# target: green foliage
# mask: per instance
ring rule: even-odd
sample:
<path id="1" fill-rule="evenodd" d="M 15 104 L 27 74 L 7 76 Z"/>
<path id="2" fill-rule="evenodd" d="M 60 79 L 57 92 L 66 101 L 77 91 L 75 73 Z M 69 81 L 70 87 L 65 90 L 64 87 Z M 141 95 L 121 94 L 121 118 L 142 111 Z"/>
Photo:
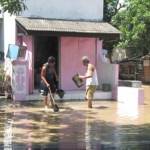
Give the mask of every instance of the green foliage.
<path id="1" fill-rule="evenodd" d="M 126 6 L 124 5 L 127 3 L 121 4 L 120 5 L 119 0 L 104 0 L 104 19 L 103 20 L 107 22 L 111 22 L 112 17 L 117 14 L 120 9 Z"/>
<path id="2" fill-rule="evenodd" d="M 4 81 L 5 75 L 4 67 L 1 63 L 0 65 L 0 81 Z"/>
<path id="3" fill-rule="evenodd" d="M 121 40 L 118 45 L 118 47 L 125 48 L 133 51 L 133 55 L 144 55 L 150 52 L 150 11 L 150 1 L 148 0 L 128 0 L 128 5 L 126 9 L 117 13 L 113 18 L 112 21 L 113 25 L 114 25 L 118 28 L 119 28 L 122 33 Z"/>
<path id="4" fill-rule="evenodd" d="M 120 9 L 126 6 L 126 3 L 123 3 L 123 4 L 118 1 L 120 0 L 104 0 L 104 16 L 103 21 L 111 23 L 112 17 L 116 15 Z M 109 55 L 111 55 L 112 51 L 112 50 L 114 46 L 118 41 L 117 40 L 111 41 L 113 40 L 104 40 L 103 43 L 103 48 L 108 49 L 109 51 Z"/>
<path id="5" fill-rule="evenodd" d="M 24 3 L 25 0 L 0 0 L 0 4 L 2 7 L 4 12 L 7 11 L 11 14 L 17 14 L 18 16 L 18 14 L 28 8 L 26 6 Z"/>

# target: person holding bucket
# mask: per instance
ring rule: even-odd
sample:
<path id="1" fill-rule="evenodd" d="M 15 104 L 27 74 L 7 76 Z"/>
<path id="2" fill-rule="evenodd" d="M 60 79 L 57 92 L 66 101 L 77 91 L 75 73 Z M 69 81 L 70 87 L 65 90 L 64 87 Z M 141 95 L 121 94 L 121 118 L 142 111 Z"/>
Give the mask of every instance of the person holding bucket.
<path id="1" fill-rule="evenodd" d="M 87 56 L 83 56 L 82 58 L 82 62 L 83 64 L 87 69 L 86 74 L 83 76 L 79 75 L 80 80 L 81 79 L 85 79 L 86 81 L 86 91 L 85 98 L 88 102 L 88 108 L 92 108 L 92 103 L 95 91 L 96 91 L 96 86 L 97 88 L 98 84 L 97 72 L 95 67 L 92 63 L 91 65 L 89 58 Z"/>

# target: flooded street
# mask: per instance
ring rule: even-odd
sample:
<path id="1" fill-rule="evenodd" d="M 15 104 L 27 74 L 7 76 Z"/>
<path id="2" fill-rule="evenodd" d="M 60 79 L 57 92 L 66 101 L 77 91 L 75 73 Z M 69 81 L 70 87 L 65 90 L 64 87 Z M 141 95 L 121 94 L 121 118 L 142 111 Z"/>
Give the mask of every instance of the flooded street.
<path id="1" fill-rule="evenodd" d="M 60 112 L 55 113 L 51 110 L 46 113 L 42 107 L 43 105 L 42 101 L 37 101 L 17 103 L 16 102 L 15 106 L 10 102 L 3 99 L 0 100 L 0 150 L 58 150 L 150 150 L 150 97 L 149 93 L 150 91 L 150 87 L 146 87 L 145 94 L 145 104 L 140 106 L 136 105 L 128 106 L 122 103 L 118 103 L 115 101 L 94 101 L 94 109 L 87 109 L 87 105 L 85 101 L 63 102 L 58 103 L 60 107 Z"/>

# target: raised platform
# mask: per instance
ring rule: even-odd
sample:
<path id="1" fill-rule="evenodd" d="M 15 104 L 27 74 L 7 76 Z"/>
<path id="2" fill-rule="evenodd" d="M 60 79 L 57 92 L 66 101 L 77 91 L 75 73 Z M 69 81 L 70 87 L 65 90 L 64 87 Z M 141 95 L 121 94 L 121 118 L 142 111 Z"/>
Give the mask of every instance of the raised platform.
<path id="1" fill-rule="evenodd" d="M 63 99 L 61 100 L 83 100 L 85 96 L 85 91 L 81 90 L 83 91 L 65 91 L 65 94 Z M 112 99 L 112 92 L 110 91 L 111 92 L 96 91 L 94 98 L 95 99 L 101 99 L 105 100 L 109 99 L 108 100 Z M 25 99 L 30 100 L 40 100 L 44 99 L 42 97 L 36 89 L 34 92 L 34 93 L 26 97 L 28 98 Z M 56 94 L 55 98 L 56 100 L 60 100 L 60 99 Z"/>
<path id="2" fill-rule="evenodd" d="M 142 86 L 142 82 L 137 80 L 119 80 L 119 86 L 133 87 L 137 88 L 141 88 Z"/>
<path id="3" fill-rule="evenodd" d="M 124 86 L 119 86 L 118 88 L 118 92 L 117 101 L 121 102 L 126 103 L 129 105 L 134 104 L 144 104 L 144 89 L 142 88 L 126 87 Z"/>

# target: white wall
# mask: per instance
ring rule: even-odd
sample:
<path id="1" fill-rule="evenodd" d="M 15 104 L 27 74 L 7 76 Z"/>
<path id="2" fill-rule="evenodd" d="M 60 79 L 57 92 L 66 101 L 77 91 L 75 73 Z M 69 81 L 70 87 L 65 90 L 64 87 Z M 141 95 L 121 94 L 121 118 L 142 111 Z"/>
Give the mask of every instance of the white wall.
<path id="1" fill-rule="evenodd" d="M 117 64 L 113 64 L 107 63 L 102 62 L 102 41 L 99 41 L 98 39 L 97 44 L 97 69 L 99 84 L 100 86 L 105 83 L 107 84 L 111 84 L 112 92 L 112 98 L 115 99 L 116 99 L 117 93 L 118 80 L 119 66 Z"/>
<path id="2" fill-rule="evenodd" d="M 4 20 L 0 19 L 0 51 L 3 51 L 4 49 L 3 45 L 4 47 L 4 37 L 3 33 L 4 35 L 3 28 L 3 21 Z"/>
<path id="3" fill-rule="evenodd" d="M 11 16 L 7 13 L 4 13 L 4 46 L 5 56 L 7 53 L 9 43 L 10 44 L 15 44 L 16 40 L 16 27 L 15 16 Z"/>
<path id="4" fill-rule="evenodd" d="M 37 0 L 26 0 L 26 4 L 28 8 L 27 10 L 22 13 L 23 16 L 30 17 L 42 17 L 49 18 L 62 19 L 81 20 L 79 19 L 90 20 L 102 20 L 103 16 L 103 0 Z"/>
<path id="5" fill-rule="evenodd" d="M 114 64 L 110 64 L 98 62 L 97 68 L 99 73 L 98 72 L 99 79 L 99 83 L 102 84 L 106 83 L 107 84 L 111 84 L 112 88 L 117 86 L 118 82 L 118 65 Z"/>

